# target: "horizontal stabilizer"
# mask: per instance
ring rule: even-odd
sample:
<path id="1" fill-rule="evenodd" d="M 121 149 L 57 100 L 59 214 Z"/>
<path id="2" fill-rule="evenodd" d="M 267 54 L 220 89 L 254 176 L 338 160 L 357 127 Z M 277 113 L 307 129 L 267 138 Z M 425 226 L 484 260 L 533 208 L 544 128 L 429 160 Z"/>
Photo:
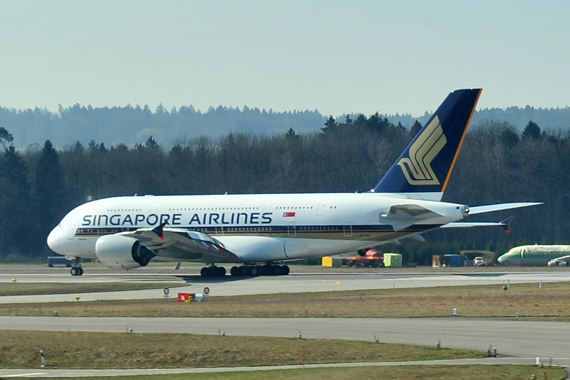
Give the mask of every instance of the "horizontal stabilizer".
<path id="1" fill-rule="evenodd" d="M 541 202 L 520 202 L 516 203 L 506 203 L 490 205 L 478 206 L 469 208 L 469 215 L 473 215 L 485 213 L 489 212 L 505 210 L 526 207 L 535 206 L 544 204 Z"/>
<path id="2" fill-rule="evenodd" d="M 441 226 L 441 228 L 459 228 L 480 227 L 502 227 L 506 233 L 510 233 L 510 224 L 515 217 L 512 216 L 500 222 L 457 222 L 449 223 L 445 225 Z"/>
<path id="3" fill-rule="evenodd" d="M 396 232 L 410 226 L 417 222 L 436 217 L 441 217 L 442 215 L 433 211 L 416 204 L 403 204 L 399 205 L 392 205 L 386 214 L 382 214 L 382 218 L 386 219 L 393 227 Z"/>
<path id="4" fill-rule="evenodd" d="M 504 224 L 501 222 L 454 222 L 443 225 L 439 228 L 460 228 L 481 227 L 504 227 Z"/>

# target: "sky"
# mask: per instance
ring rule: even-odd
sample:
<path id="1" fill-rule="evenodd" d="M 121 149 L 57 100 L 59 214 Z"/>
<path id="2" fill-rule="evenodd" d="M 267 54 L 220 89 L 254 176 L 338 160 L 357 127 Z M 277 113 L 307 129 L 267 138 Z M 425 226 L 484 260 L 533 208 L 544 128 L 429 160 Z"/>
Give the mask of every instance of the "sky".
<path id="1" fill-rule="evenodd" d="M 550 108 L 570 106 L 570 0 L 498 0 L 459 1 L 455 0 L 281 0 L 159 0 L 83 0 L 63 1 L 0 0 L 0 107 L 20 109 L 40 107 L 53 111 L 76 104 L 97 107 L 148 105 L 154 110 L 160 103 L 168 109 L 191 105 L 204 112 L 211 106 L 247 107 L 278 111 L 317 110 L 323 114 L 336 116 L 348 113 L 411 114 L 415 116 L 434 111 L 449 92 L 459 88 L 484 88 L 478 108 L 527 106 Z"/>

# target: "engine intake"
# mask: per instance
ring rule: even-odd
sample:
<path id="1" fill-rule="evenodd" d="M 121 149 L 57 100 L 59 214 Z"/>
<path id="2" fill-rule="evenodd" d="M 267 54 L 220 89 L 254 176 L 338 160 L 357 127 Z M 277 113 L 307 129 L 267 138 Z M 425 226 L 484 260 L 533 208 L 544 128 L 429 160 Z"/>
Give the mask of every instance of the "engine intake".
<path id="1" fill-rule="evenodd" d="M 106 265 L 114 269 L 132 269 L 148 265 L 151 259 L 157 255 L 154 252 L 143 245 L 137 240 L 133 238 L 119 235 L 108 235 L 102 237 L 97 240 L 95 249 L 98 259 Z"/>

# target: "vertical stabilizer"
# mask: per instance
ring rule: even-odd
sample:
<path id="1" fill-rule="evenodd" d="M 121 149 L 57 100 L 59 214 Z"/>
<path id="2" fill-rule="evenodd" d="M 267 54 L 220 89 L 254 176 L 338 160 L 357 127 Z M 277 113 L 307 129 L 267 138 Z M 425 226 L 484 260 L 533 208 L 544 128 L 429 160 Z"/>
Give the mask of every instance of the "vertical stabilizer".
<path id="1" fill-rule="evenodd" d="M 405 193 L 410 197 L 434 200 L 440 200 L 445 190 L 463 142 L 482 89 L 462 89 L 450 93 L 434 114 L 424 126 L 372 191 L 376 193 Z"/>

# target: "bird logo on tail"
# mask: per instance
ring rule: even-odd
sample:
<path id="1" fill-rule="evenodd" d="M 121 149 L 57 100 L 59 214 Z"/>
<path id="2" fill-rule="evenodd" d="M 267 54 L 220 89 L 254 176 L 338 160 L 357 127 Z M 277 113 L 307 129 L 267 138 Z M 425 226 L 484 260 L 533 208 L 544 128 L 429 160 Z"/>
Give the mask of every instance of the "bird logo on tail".
<path id="1" fill-rule="evenodd" d="M 410 147 L 409 152 L 409 157 L 405 157 L 400 159 L 397 164 L 401 169 L 408 183 L 415 186 L 420 185 L 439 185 L 440 182 L 431 166 L 432 162 L 447 143 L 447 139 L 440 124 L 438 116 L 435 116 L 431 122 L 424 131 Z"/>

